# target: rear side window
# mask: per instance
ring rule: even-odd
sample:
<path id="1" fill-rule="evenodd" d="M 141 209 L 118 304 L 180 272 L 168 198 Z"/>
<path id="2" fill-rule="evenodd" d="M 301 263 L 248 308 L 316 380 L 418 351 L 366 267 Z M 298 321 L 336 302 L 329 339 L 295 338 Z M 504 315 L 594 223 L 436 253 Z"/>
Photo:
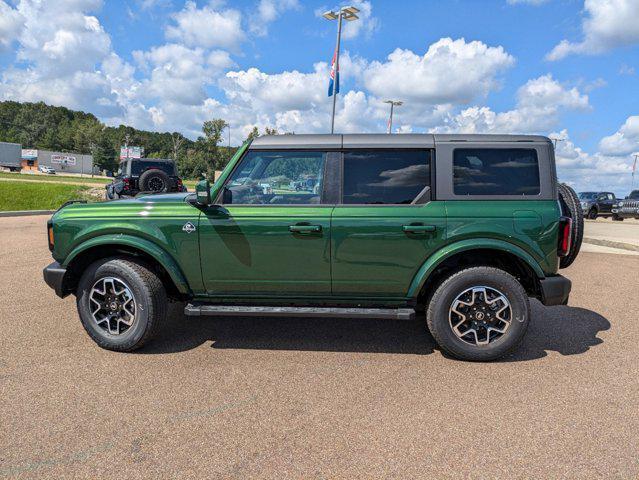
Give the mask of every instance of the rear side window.
<path id="1" fill-rule="evenodd" d="M 343 204 L 410 204 L 430 186 L 430 171 L 431 155 L 429 150 L 352 150 L 344 152 L 343 191 Z"/>
<path id="2" fill-rule="evenodd" d="M 145 160 L 143 161 L 133 161 L 132 163 L 131 174 L 136 176 L 140 174 L 149 169 L 158 169 L 164 172 L 168 175 L 175 175 L 175 165 L 170 162 L 160 162 L 149 160 Z"/>
<path id="3" fill-rule="evenodd" d="M 453 157 L 453 183 L 455 195 L 538 195 L 540 191 L 540 179 L 538 158 L 536 150 L 532 149 L 455 149 Z"/>

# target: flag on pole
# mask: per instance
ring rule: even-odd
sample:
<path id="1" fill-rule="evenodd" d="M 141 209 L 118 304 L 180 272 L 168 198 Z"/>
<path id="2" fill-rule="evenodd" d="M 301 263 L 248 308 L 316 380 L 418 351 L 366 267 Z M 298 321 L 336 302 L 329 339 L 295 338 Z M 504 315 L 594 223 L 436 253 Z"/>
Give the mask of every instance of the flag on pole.
<path id="1" fill-rule="evenodd" d="M 328 94 L 329 97 L 335 94 L 339 93 L 339 68 L 337 64 L 337 48 L 334 53 L 333 58 L 331 64 L 330 77 L 329 81 Z"/>
<path id="2" fill-rule="evenodd" d="M 635 175 L 637 164 L 637 160 L 639 157 L 639 155 L 635 155 L 634 160 L 632 174 L 633 180 Z"/>

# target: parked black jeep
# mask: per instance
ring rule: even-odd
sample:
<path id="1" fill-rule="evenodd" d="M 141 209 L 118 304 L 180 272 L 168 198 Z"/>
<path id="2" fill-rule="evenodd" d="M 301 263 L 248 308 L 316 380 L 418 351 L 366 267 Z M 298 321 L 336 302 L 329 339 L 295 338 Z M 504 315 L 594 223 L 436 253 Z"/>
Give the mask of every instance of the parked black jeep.
<path id="1" fill-rule="evenodd" d="M 614 193 L 610 192 L 579 192 L 579 198 L 584 216 L 590 219 L 595 219 L 600 216 L 603 217 L 607 217 L 611 216 L 616 219 L 612 211 L 613 205 L 617 203 L 617 200 Z"/>
<path id="2" fill-rule="evenodd" d="M 106 186 L 106 198 L 111 200 L 126 196 L 134 196 L 140 193 L 182 192 L 187 191 L 178 175 L 175 163 L 172 159 L 128 159 L 121 162 L 113 182 Z"/>

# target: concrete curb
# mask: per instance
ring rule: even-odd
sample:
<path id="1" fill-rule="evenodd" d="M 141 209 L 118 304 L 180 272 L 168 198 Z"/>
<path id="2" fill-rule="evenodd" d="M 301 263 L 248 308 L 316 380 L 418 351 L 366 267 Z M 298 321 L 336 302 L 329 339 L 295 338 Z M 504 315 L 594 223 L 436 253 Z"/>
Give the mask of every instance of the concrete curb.
<path id="1" fill-rule="evenodd" d="M 583 242 L 595 245 L 627 250 L 639 252 L 639 245 L 621 242 L 584 237 Z"/>
<path id="2" fill-rule="evenodd" d="M 11 217 L 26 216 L 49 215 L 55 213 L 56 210 L 32 210 L 28 211 L 0 211 L 0 217 Z"/>

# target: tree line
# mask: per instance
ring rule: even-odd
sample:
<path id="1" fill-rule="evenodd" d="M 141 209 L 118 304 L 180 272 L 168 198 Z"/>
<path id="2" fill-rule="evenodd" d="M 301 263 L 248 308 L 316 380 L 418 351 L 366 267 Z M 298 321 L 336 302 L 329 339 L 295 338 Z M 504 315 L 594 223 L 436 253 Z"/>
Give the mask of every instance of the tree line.
<path id="1" fill-rule="evenodd" d="M 156 132 L 140 130 L 124 125 L 113 127 L 107 126 L 101 122 L 92 114 L 60 107 L 47 105 L 43 102 L 31 103 L 5 101 L 0 103 L 0 141 L 18 143 L 24 148 L 40 149 L 64 152 L 74 152 L 93 155 L 94 163 L 101 170 L 116 171 L 119 160 L 120 147 L 127 143 L 132 146 L 144 147 L 145 157 L 152 158 L 172 158 L 176 161 L 180 175 L 186 179 L 195 179 L 204 174 L 212 177 L 213 172 L 223 168 L 238 148 L 223 146 L 224 130 L 229 126 L 224 119 L 214 119 L 204 122 L 201 135 L 196 140 L 192 140 L 177 132 Z M 258 137 L 259 133 L 256 126 L 246 140 Z M 266 128 L 265 134 L 275 134 L 275 130 Z"/>

